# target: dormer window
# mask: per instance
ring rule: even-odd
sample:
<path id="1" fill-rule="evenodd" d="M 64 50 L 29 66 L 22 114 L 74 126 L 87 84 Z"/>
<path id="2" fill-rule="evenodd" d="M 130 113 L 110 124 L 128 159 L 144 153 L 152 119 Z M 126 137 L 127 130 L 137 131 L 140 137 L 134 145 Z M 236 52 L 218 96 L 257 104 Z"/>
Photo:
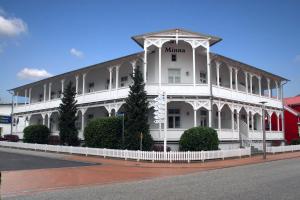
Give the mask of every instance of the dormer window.
<path id="1" fill-rule="evenodd" d="M 172 62 L 176 62 L 177 60 L 177 55 L 176 54 L 172 54 L 171 56 L 171 60 Z"/>

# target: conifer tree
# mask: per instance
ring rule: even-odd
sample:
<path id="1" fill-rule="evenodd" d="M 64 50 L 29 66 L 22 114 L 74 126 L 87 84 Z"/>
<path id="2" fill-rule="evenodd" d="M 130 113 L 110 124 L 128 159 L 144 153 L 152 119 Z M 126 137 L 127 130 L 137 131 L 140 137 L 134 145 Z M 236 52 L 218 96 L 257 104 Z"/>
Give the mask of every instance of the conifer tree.
<path id="1" fill-rule="evenodd" d="M 153 145 L 153 140 L 149 132 L 148 116 L 149 114 L 149 103 L 147 99 L 147 94 L 145 90 L 145 86 L 142 74 L 138 67 L 136 67 L 133 74 L 131 76 L 133 83 L 130 87 L 129 95 L 125 100 L 124 110 L 126 119 L 125 124 L 125 148 L 129 149 L 136 150 L 140 149 L 141 133 L 142 135 L 142 144 L 143 150 L 150 150 Z"/>
<path id="2" fill-rule="evenodd" d="M 72 82 L 70 81 L 63 92 L 63 96 L 62 101 L 59 107 L 59 132 L 61 143 L 61 144 L 65 145 L 74 146 L 79 146 L 78 131 L 75 125 L 77 118 L 76 114 L 77 112 L 77 101 L 75 100 L 75 96 L 76 94 L 75 89 L 72 85 Z"/>

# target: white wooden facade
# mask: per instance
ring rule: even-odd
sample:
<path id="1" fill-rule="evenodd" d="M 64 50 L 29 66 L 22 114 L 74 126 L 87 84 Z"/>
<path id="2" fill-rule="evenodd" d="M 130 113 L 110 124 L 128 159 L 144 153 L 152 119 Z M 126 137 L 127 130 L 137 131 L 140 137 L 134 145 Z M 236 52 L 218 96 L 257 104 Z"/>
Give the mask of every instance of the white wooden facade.
<path id="1" fill-rule="evenodd" d="M 57 109 L 60 103 L 61 93 L 68 82 L 72 81 L 76 87 L 79 110 L 78 114 L 79 118 L 77 123 L 81 138 L 85 126 L 90 119 L 97 117 L 106 117 L 122 111 L 122 106 L 128 93 L 131 82 L 130 75 L 135 67 L 139 67 L 143 73 L 150 102 L 157 96 L 159 91 L 165 91 L 168 96 L 168 145 L 175 148 L 184 130 L 196 126 L 208 126 L 216 129 L 223 149 L 238 147 L 246 141 L 262 141 L 262 119 L 266 120 L 267 139 L 271 145 L 273 141 L 283 142 L 284 138 L 282 93 L 283 95 L 283 85 L 287 79 L 220 55 L 210 52 L 211 46 L 222 40 L 216 37 L 179 29 L 173 29 L 159 32 L 140 35 L 132 37 L 145 51 L 66 73 L 12 89 L 15 95 L 14 110 L 14 118 L 24 118 L 26 125 L 42 123 L 48 126 L 54 135 L 58 133 L 57 124 L 58 114 Z M 151 133 L 155 141 L 159 143 L 163 141 L 163 135 L 159 131 L 159 126 L 155 124 L 152 111 L 149 117 Z M 260 102 L 267 101 L 267 115 L 263 118 Z M 13 131 L 22 138 L 22 130 L 16 124 Z M 20 97 L 25 100 L 25 104 L 17 104 Z"/>

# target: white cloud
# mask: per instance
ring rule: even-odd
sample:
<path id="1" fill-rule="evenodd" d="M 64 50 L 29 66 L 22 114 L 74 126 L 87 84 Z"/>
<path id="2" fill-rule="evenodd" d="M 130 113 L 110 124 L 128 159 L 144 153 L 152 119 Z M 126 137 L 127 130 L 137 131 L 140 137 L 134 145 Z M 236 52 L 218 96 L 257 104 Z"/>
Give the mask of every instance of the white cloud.
<path id="1" fill-rule="evenodd" d="M 299 54 L 295 56 L 294 60 L 296 63 L 300 63 L 300 54 Z"/>
<path id="2" fill-rule="evenodd" d="M 0 36 L 7 36 L 11 37 L 21 35 L 19 34 L 26 33 L 27 31 L 27 26 L 25 22 L 21 19 L 17 18 L 8 18 L 3 15 L 4 10 L 3 12 L 2 10 L 0 13 Z"/>
<path id="3" fill-rule="evenodd" d="M 70 50 L 70 54 L 74 56 L 79 58 L 83 58 L 84 55 L 83 52 L 80 51 L 74 48 L 71 48 Z"/>
<path id="4" fill-rule="evenodd" d="M 35 80 L 45 78 L 52 76 L 52 74 L 51 74 L 45 70 L 43 69 L 27 68 L 22 69 L 20 72 L 18 72 L 17 76 L 21 79 L 26 79 Z"/>

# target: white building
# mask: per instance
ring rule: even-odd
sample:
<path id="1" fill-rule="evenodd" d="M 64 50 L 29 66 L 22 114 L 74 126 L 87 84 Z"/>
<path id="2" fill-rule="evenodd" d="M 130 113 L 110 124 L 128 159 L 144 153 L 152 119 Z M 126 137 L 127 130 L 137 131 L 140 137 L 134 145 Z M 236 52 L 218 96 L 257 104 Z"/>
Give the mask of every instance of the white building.
<path id="1" fill-rule="evenodd" d="M 221 41 L 219 37 L 178 29 L 157 32 L 145 34 L 132 37 L 135 42 L 142 47 L 144 51 L 62 74 L 12 89 L 15 95 L 14 112 L 14 117 L 25 120 L 26 125 L 42 123 L 48 126 L 54 135 L 58 133 L 57 126 L 58 113 L 57 109 L 60 103 L 61 93 L 68 82 L 72 81 L 76 86 L 77 98 L 79 109 L 78 130 L 79 128 L 81 139 L 84 127 L 91 118 L 109 116 L 117 112 L 122 112 L 122 106 L 129 90 L 128 86 L 131 82 L 130 75 L 135 67 L 139 66 L 144 76 L 146 84 L 146 90 L 150 101 L 157 96 L 159 91 L 165 91 L 168 96 L 168 128 L 167 135 L 168 145 L 175 148 L 183 131 L 194 126 L 208 126 L 216 129 L 223 149 L 236 147 L 248 141 L 255 141 L 259 143 L 262 139 L 262 110 L 259 102 L 266 101 L 267 110 L 266 121 L 267 140 L 270 144 L 274 141 L 280 142 L 284 140 L 283 128 L 283 105 L 282 101 L 283 85 L 287 80 L 279 76 L 215 53 L 210 52 L 210 47 Z M 153 121 L 153 112 L 149 118 L 151 133 L 157 143 L 163 142 L 163 134 L 159 134 L 159 127 Z M 18 105 L 18 95 L 25 99 L 25 105 Z M 22 136 L 22 129 L 15 126 L 14 132 Z M 272 120 L 275 116 L 276 120 Z"/>
<path id="2" fill-rule="evenodd" d="M 0 103 L 0 136 L 2 136 L 2 137 L 7 134 L 10 134 L 11 132 L 11 104 L 5 103 Z"/>

